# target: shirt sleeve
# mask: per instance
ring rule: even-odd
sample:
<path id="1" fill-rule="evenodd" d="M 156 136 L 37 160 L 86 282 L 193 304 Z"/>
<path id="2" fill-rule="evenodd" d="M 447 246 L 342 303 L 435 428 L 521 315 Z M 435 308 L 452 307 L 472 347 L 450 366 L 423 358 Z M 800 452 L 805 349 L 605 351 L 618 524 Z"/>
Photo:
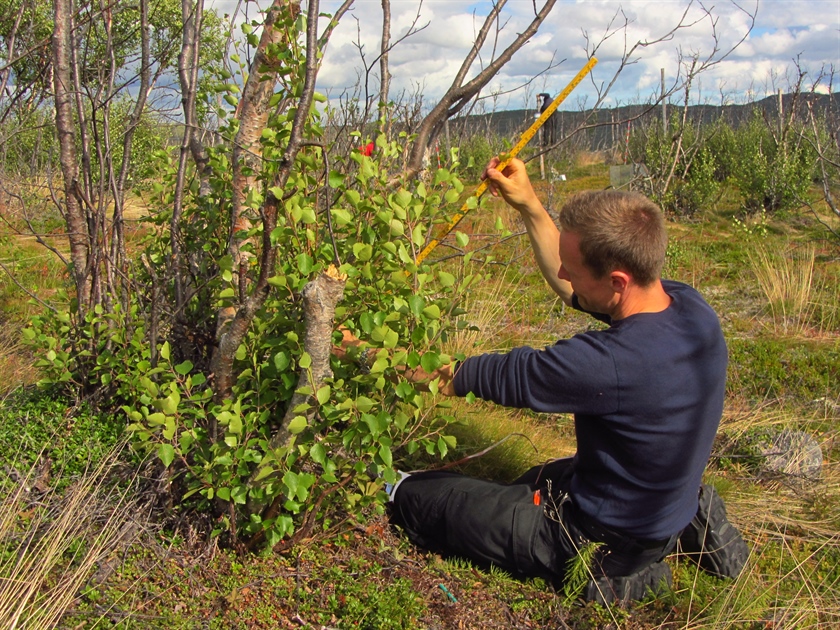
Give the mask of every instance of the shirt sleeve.
<path id="1" fill-rule="evenodd" d="M 471 392 L 478 397 L 507 407 L 528 408 L 538 412 L 606 414 L 616 410 L 620 402 L 615 361 L 609 348 L 601 339 L 605 331 L 580 334 L 540 350 L 521 346 L 505 354 L 484 354 L 464 360 L 456 375 L 454 383 L 456 395 L 464 396 Z"/>

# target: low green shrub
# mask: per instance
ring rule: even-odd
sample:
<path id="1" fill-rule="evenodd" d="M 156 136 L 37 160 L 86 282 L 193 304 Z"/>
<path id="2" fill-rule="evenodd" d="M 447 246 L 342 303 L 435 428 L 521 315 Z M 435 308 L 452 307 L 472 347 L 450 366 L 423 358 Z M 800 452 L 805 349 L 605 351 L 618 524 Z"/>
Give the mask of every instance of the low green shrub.
<path id="1" fill-rule="evenodd" d="M 693 125 L 682 126 L 682 119 L 676 113 L 671 119 L 667 133 L 663 131 L 660 124 L 651 124 L 634 133 L 630 140 L 630 157 L 633 162 L 644 163 L 649 174 L 640 184 L 642 191 L 660 204 L 663 209 L 679 216 L 691 216 L 709 207 L 720 191 L 721 183 L 719 177 L 717 156 L 707 145 L 708 138 L 715 133 L 713 128 Z"/>
<path id="2" fill-rule="evenodd" d="M 773 131 L 757 110 L 750 121 L 736 132 L 736 150 L 732 179 L 742 195 L 744 205 L 748 211 L 765 210 L 772 213 L 788 210 L 799 205 L 813 182 L 818 155 L 812 145 L 806 139 L 810 132 L 805 128 L 798 133 L 793 129 L 783 135 Z"/>
<path id="3" fill-rule="evenodd" d="M 44 384 L 81 396 L 95 395 L 123 413 L 137 449 L 156 456 L 170 472 L 175 503 L 208 510 L 218 516 L 218 530 L 254 545 L 287 542 L 334 506 L 362 519 L 370 508 L 383 512 L 383 482 L 395 480 L 394 459 L 422 451 L 433 457 L 444 457 L 457 442 L 445 429 L 453 420 L 448 402 L 423 395 L 424 388 L 405 379 L 404 372 L 419 367 L 431 373 L 453 358 L 441 349 L 451 333 L 468 324 L 461 320 L 463 297 L 478 277 L 468 265 L 471 253 L 445 267 L 427 261 L 417 264 L 417 253 L 449 223 L 464 191 L 455 149 L 445 167 L 433 169 L 426 180 L 390 181 L 401 171 L 408 137 L 403 133 L 396 137 L 377 136 L 373 158 L 359 153 L 329 157 L 328 148 L 308 147 L 299 153 L 286 189 L 250 190 L 247 202 L 255 212 L 267 194 L 280 201 L 276 226 L 265 236 L 259 223 L 239 233 L 242 248 L 255 255 L 258 242 L 277 249 L 277 262 L 269 272 L 267 298 L 231 359 L 236 381 L 225 400 L 215 399 L 210 366 L 216 336 L 216 314 L 223 308 L 244 309 L 241 276 L 256 272 L 233 263 L 227 231 L 231 190 L 229 146 L 209 150 L 212 204 L 195 189 L 185 192 L 181 235 L 183 259 L 189 261 L 190 298 L 173 318 L 161 313 L 161 303 L 173 304 L 172 263 L 170 224 L 177 163 L 170 154 L 158 154 L 162 182 L 155 185 L 149 235 L 142 248 L 143 265 L 131 270 L 133 293 L 107 309 L 97 305 L 81 318 L 72 303 L 69 311 L 38 315 L 23 334 L 39 355 Z M 331 359 L 329 376 L 314 389 L 300 384 L 301 374 L 312 373 L 313 359 L 303 345 L 308 331 L 302 296 L 309 283 L 332 269 L 346 277 L 343 296 L 335 311 L 335 326 L 344 325 L 371 348 L 376 358 L 366 371 L 353 362 Z M 261 134 L 268 182 L 285 151 L 287 119 L 271 119 Z M 321 115 L 314 107 L 306 131 L 308 137 L 324 137 Z M 463 252 L 470 237 L 456 230 L 451 240 Z M 236 120 L 222 130 L 233 138 Z M 274 442 L 282 424 L 287 434 Z M 325 209 L 325 189 L 332 201 Z"/>
<path id="4" fill-rule="evenodd" d="M 818 156 L 813 139 L 814 131 L 798 123 L 791 124 L 783 131 L 772 128 L 757 108 L 748 122 L 736 128 L 721 119 L 709 125 L 692 122 L 684 123 L 677 112 L 671 118 L 667 132 L 663 132 L 660 124 L 652 123 L 635 131 L 630 140 L 630 156 L 633 162 L 644 162 L 650 175 L 641 185 L 643 191 L 661 204 L 663 208 L 678 215 L 689 216 L 709 207 L 723 192 L 726 186 L 733 186 L 740 195 L 741 203 L 748 212 L 766 211 L 770 213 L 784 212 L 798 206 L 815 179 Z M 818 128 L 816 132 L 824 135 L 825 129 Z"/>
<path id="5" fill-rule="evenodd" d="M 126 421 L 118 414 L 96 414 L 86 405 L 75 405 L 54 391 L 19 390 L 4 400 L 0 406 L 0 452 L 4 453 L 7 462 L 21 474 L 45 458 L 49 459 L 53 477 L 59 489 L 69 484 L 113 450 L 123 431 Z"/>
<path id="6" fill-rule="evenodd" d="M 728 340 L 730 358 L 729 363 L 728 388 L 731 395 L 744 397 L 749 400 L 787 399 L 806 404 L 820 396 L 828 395 L 840 380 L 840 348 L 836 343 L 773 338 L 760 338 L 737 338 Z"/>
<path id="7" fill-rule="evenodd" d="M 477 184 L 485 167 L 493 157 L 497 155 L 505 148 L 500 139 L 491 138 L 486 134 L 473 134 L 462 140 L 459 149 L 459 156 L 464 166 L 462 174 L 465 181 Z"/>

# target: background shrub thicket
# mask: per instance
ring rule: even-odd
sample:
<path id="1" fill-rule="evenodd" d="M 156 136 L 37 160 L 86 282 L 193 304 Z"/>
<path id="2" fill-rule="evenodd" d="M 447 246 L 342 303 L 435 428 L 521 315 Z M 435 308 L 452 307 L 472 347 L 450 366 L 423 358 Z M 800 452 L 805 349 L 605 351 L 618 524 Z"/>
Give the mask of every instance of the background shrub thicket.
<path id="1" fill-rule="evenodd" d="M 814 144 L 808 137 L 813 135 L 810 130 L 802 130 L 801 134 L 785 133 L 775 133 L 758 113 L 754 113 L 748 124 L 739 129 L 735 135 L 735 162 L 732 174 L 733 183 L 741 193 L 745 208 L 750 211 L 764 210 L 773 213 L 788 210 L 799 204 L 812 183 L 818 156 L 813 148 Z"/>
<path id="2" fill-rule="evenodd" d="M 642 190 L 655 199 L 667 210 L 678 215 L 691 216 L 715 203 L 726 188 L 732 188 L 740 198 L 743 209 L 749 213 L 763 211 L 774 213 L 787 211 L 801 204 L 814 180 L 819 157 L 814 140 L 814 133 L 825 134 L 825 127 L 812 128 L 804 121 L 781 129 L 773 127 L 759 110 L 754 110 L 747 123 L 735 126 L 721 118 L 711 123 L 686 124 L 678 112 L 671 117 L 666 133 L 658 123 L 651 123 L 635 131 L 630 138 L 630 160 L 646 165 L 648 175 L 637 183 Z"/>

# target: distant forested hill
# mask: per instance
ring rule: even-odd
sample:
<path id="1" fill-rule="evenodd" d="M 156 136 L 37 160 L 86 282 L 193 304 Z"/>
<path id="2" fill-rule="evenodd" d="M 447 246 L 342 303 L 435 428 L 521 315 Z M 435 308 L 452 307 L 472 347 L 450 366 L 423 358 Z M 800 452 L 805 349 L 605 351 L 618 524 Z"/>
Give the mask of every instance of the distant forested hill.
<path id="1" fill-rule="evenodd" d="M 627 105 L 616 108 L 604 108 L 592 114 L 591 110 L 579 111 L 559 111 L 555 114 L 558 137 L 563 138 L 586 121 L 586 129 L 574 137 L 574 143 L 581 148 L 592 150 L 605 149 L 623 141 L 629 130 L 661 121 L 662 113 L 661 105 Z M 536 109 L 519 109 L 456 118 L 450 121 L 450 133 L 456 137 L 485 133 L 515 141 L 535 119 L 538 113 Z M 710 123 L 722 118 L 731 125 L 736 127 L 748 120 L 754 111 L 758 111 L 767 121 L 778 121 L 779 97 L 774 96 L 746 104 L 718 106 L 710 105 L 689 105 L 688 118 L 693 122 Z M 836 119 L 840 105 L 840 91 L 829 95 L 817 94 L 782 95 L 782 110 L 786 117 L 793 107 L 797 117 L 805 116 L 810 106 L 818 115 L 828 119 L 832 114 Z M 675 104 L 667 104 L 667 116 L 682 115 L 682 106 Z"/>

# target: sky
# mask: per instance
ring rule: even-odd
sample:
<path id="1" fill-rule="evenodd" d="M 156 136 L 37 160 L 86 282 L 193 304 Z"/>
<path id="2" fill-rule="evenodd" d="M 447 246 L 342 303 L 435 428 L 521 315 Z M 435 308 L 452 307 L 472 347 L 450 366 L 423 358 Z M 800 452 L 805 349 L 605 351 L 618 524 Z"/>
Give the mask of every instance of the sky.
<path id="1" fill-rule="evenodd" d="M 741 103 L 790 89 L 797 76 L 795 59 L 806 73 L 805 88 L 809 89 L 822 72 L 840 71 L 840 1 L 831 0 L 720 0 L 715 4 L 683 1 L 559 0 L 538 32 L 512 59 L 482 93 L 487 110 L 533 108 L 538 92 L 559 93 L 586 62 L 596 44 L 599 63 L 561 108 L 574 109 L 591 106 L 612 82 L 604 106 L 649 102 L 660 89 L 661 68 L 668 88 L 681 85 L 686 73 L 683 60 L 694 57 L 719 60 L 695 77 L 689 97 L 692 103 Z M 391 0 L 391 41 L 404 36 L 412 25 L 426 26 L 396 45 L 390 54 L 391 96 L 421 92 L 425 103 L 433 103 L 446 91 L 474 40 L 490 5 L 487 1 L 444 0 Z M 357 0 L 331 36 L 319 77 L 317 89 L 333 100 L 352 92 L 364 78 L 364 64 L 371 66 L 369 92 L 378 93 L 378 55 L 382 19 L 381 0 Z M 502 11 L 497 50 L 502 50 L 533 18 L 535 0 L 509 0 Z M 637 42 L 650 42 L 637 49 L 617 76 L 622 56 Z M 233 0 L 213 0 L 209 3 L 221 13 L 232 11 Z M 268 0 L 245 3 L 251 17 L 258 17 L 258 7 L 268 5 Z M 321 0 L 321 12 L 332 13 L 341 2 Z M 480 54 L 486 63 L 493 55 L 491 36 Z M 685 95 L 681 88 L 670 100 L 681 103 Z M 826 92 L 828 79 L 820 81 L 817 90 Z M 481 67 L 477 61 L 473 74 Z"/>

